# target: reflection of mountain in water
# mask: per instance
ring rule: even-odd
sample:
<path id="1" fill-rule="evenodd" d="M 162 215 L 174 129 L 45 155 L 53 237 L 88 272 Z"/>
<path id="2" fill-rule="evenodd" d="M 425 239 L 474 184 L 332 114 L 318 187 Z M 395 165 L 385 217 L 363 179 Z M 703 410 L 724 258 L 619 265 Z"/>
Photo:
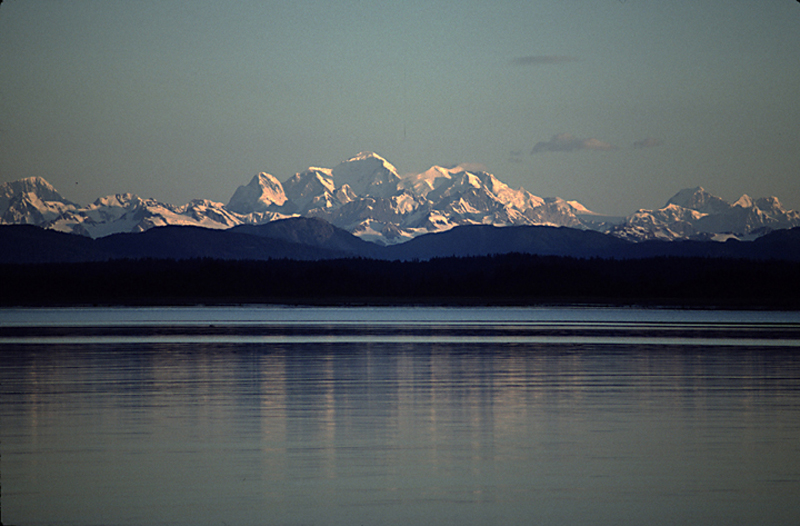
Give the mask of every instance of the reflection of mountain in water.
<path id="1" fill-rule="evenodd" d="M 127 509 L 149 503 L 139 516 L 149 521 L 180 513 L 179 525 L 218 519 L 247 524 L 253 516 L 269 515 L 279 522 L 363 522 L 368 518 L 417 523 L 427 516 L 448 516 L 470 526 L 488 523 L 500 513 L 536 518 L 544 510 L 551 518 L 563 513 L 563 502 L 552 503 L 552 493 L 580 493 L 582 499 L 607 502 L 606 513 L 655 521 L 654 507 L 695 509 L 695 492 L 656 492 L 637 481 L 655 476 L 669 487 L 703 489 L 706 504 L 727 499 L 728 474 L 742 454 L 768 442 L 771 452 L 760 455 L 757 468 L 742 469 L 735 487 L 751 492 L 750 506 L 762 501 L 789 507 L 795 494 L 796 437 L 797 407 L 797 354 L 785 347 L 700 345 L 629 344 L 626 338 L 611 338 L 603 344 L 527 343 L 514 338 L 528 323 L 506 325 L 509 336 L 485 341 L 440 341 L 436 336 L 391 342 L 268 343 L 200 342 L 194 339 L 132 345 L 109 343 L 74 346 L 33 344 L 6 356 L 0 379 L 15 442 L 26 454 L 10 466 L 18 491 L 11 514 L 27 509 L 36 522 L 48 523 L 54 510 L 70 520 L 75 510 L 106 508 L 106 520 L 121 522 Z M 119 488 L 111 507 L 108 495 L 51 476 L 46 487 L 15 472 L 20 463 L 46 476 L 68 467 Z M 602 331 L 625 325 L 566 321 L 561 328 Z M 565 522 L 589 521 L 593 512 L 579 507 L 565 512 Z M 48 455 L 67 436 L 74 440 L 68 456 Z M 764 477 L 779 478 L 782 491 L 760 492 Z M 465 327 L 443 321 L 431 327 L 454 336 Z M 695 324 L 650 323 L 691 333 Z M 165 465 L 186 479 L 181 485 L 162 470 Z M 26 506 L 45 495 L 54 507 Z M 37 374 L 11 376 L 10 371 L 18 365 Z M 136 491 L 142 477 L 149 481 L 147 492 Z M 199 476 L 214 471 L 213 485 Z M 328 324 L 333 335 L 346 326 Z M 624 503 L 612 498 L 625 490 Z M 198 500 L 211 507 L 197 510 Z M 403 329 L 384 336 L 403 336 Z M 36 464 L 44 453 L 49 461 Z"/>

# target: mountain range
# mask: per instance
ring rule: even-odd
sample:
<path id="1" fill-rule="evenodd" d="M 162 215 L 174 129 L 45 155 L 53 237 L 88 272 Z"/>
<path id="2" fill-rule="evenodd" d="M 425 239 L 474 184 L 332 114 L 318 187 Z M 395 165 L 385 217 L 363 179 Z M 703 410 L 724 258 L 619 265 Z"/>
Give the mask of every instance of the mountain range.
<path id="1" fill-rule="evenodd" d="M 291 217 L 319 218 L 360 238 L 381 245 L 400 244 L 424 234 L 442 232 L 464 225 L 520 226 L 559 226 L 600 232 L 633 242 L 649 240 L 752 240 L 771 231 L 800 226 L 800 212 L 785 209 L 776 197 L 754 199 L 746 195 L 731 204 L 699 187 L 680 191 L 658 210 L 640 210 L 627 217 L 608 217 L 591 211 L 579 203 L 555 197 L 541 198 L 521 188 L 513 189 L 488 172 L 469 170 L 461 166 L 449 167 L 435 166 L 422 173 L 401 177 L 394 166 L 377 154 L 366 152 L 347 160 L 332 169 L 312 167 L 281 182 L 269 173 L 257 173 L 249 183 L 238 187 L 227 204 L 197 198 L 184 205 L 174 205 L 125 193 L 102 197 L 85 207 L 64 199 L 54 187 L 39 176 L 0 185 L 0 224 L 30 224 L 49 229 L 98 239 L 112 234 L 142 232 L 158 226 L 191 226 L 215 229 L 227 229 L 243 225 L 260 225 Z"/>
<path id="2" fill-rule="evenodd" d="M 776 198 L 755 199 L 745 196 L 730 204 L 698 187 L 680 191 L 659 210 L 641 210 L 625 218 L 603 217 L 574 201 L 538 197 L 522 189 L 512 189 L 487 172 L 437 166 L 417 175 L 400 177 L 392 164 L 368 152 L 330 169 L 312 167 L 282 182 L 263 172 L 235 190 L 228 204 L 196 199 L 180 207 L 125 193 L 104 197 L 85 207 L 66 200 L 43 178 L 31 178 L 0 185 L 0 305 L 262 303 L 302 303 L 399 302 L 475 303 L 598 302 L 780 308 L 799 308 L 800 222 L 797 211 L 785 210 Z"/>

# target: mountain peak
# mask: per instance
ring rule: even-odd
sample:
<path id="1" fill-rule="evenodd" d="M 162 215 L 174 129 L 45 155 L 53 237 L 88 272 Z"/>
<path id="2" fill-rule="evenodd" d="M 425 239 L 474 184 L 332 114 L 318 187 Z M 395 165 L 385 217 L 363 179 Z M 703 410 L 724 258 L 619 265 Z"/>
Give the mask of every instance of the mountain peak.
<path id="1" fill-rule="evenodd" d="M 0 184 L 0 224 L 33 224 L 37 225 L 46 224 L 56 219 L 67 211 L 75 209 L 79 206 L 63 198 L 50 183 L 40 177 L 30 177 L 24 179 Z"/>
<path id="2" fill-rule="evenodd" d="M 282 183 L 287 198 L 295 206 L 297 213 L 306 214 L 312 210 L 327 209 L 335 206 L 335 197 L 336 190 L 331 170 L 318 167 L 310 167 L 304 171 L 297 173 Z"/>
<path id="3" fill-rule="evenodd" d="M 761 210 L 768 211 L 783 211 L 785 210 L 777 197 L 773 196 L 769 196 L 771 197 L 760 198 L 755 201 L 755 203 Z"/>
<path id="4" fill-rule="evenodd" d="M 347 185 L 358 195 L 363 196 L 387 197 L 397 192 L 400 179 L 396 168 L 384 158 L 372 152 L 361 152 L 356 156 L 343 162 L 331 170 L 337 188 Z"/>
<path id="5" fill-rule="evenodd" d="M 694 200 L 706 195 L 710 195 L 702 186 L 697 186 L 692 188 L 685 188 L 680 190 L 669 199 L 665 205 L 674 204 L 688 208 L 687 204 L 689 204 Z"/>
<path id="6" fill-rule="evenodd" d="M 732 206 L 737 206 L 743 208 L 749 208 L 754 206 L 754 202 L 752 198 L 747 194 L 743 194 Z"/>
<path id="7" fill-rule="evenodd" d="M 55 201 L 67 204 L 74 204 L 64 199 L 54 187 L 47 181 L 43 177 L 30 177 L 11 182 L 8 182 L 0 184 L 0 202 L 10 199 L 14 195 L 33 193 L 42 201 Z"/>
<path id="8" fill-rule="evenodd" d="M 249 184 L 245 186 L 239 186 L 228 203 L 227 208 L 233 212 L 245 214 L 267 211 L 275 206 L 282 206 L 287 200 L 284 190 L 280 182 L 273 176 L 265 172 L 261 172 L 253 177 Z"/>
<path id="9" fill-rule="evenodd" d="M 721 213 L 732 206 L 722 199 L 706 191 L 703 187 L 697 186 L 698 187 L 684 189 L 675 194 L 668 202 L 666 206 L 673 204 L 688 209 L 695 210 L 702 213 Z"/>
<path id="10" fill-rule="evenodd" d="M 372 159 L 379 161 L 382 163 L 390 164 L 386 159 L 374 152 L 368 151 L 364 151 L 359 153 L 355 156 L 343 162 L 351 162 Z"/>

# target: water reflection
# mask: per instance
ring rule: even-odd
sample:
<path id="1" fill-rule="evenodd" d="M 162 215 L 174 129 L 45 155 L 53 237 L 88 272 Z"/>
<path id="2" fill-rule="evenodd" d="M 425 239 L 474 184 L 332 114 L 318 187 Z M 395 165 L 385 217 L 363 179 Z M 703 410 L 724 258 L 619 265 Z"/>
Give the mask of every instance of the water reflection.
<path id="1" fill-rule="evenodd" d="M 615 524 L 670 523 L 787 524 L 798 518 L 794 500 L 800 492 L 800 360 L 792 348 L 480 343 L 315 343 L 257 344 L 189 342 L 184 344 L 6 345 L 2 355 L 3 520 L 19 524 L 143 524 Z"/>

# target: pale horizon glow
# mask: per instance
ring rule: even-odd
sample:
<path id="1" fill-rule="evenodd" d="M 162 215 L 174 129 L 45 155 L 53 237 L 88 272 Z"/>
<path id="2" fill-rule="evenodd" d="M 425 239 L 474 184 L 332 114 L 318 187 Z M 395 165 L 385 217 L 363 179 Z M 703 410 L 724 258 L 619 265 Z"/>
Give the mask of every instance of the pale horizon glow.
<path id="1" fill-rule="evenodd" d="M 281 181 L 311 166 L 332 167 L 362 151 L 375 151 L 404 173 L 421 173 L 433 166 L 480 166 L 514 188 L 522 187 L 538 196 L 574 200 L 599 213 L 627 215 L 639 208 L 659 208 L 680 189 L 700 186 L 732 203 L 745 193 L 753 197 L 777 196 L 787 208 L 800 209 L 800 104 L 800 4 L 793 0 L 710 2 L 636 0 L 451 2 L 411 0 L 392 4 L 353 1 L 225 2 L 174 0 L 47 2 L 8 0 L 0 4 L 0 183 L 39 175 L 54 185 L 65 198 L 84 205 L 106 195 L 127 192 L 179 205 L 197 197 L 225 203 L 258 172 L 268 172 Z"/>

